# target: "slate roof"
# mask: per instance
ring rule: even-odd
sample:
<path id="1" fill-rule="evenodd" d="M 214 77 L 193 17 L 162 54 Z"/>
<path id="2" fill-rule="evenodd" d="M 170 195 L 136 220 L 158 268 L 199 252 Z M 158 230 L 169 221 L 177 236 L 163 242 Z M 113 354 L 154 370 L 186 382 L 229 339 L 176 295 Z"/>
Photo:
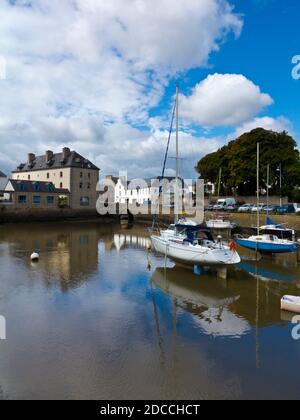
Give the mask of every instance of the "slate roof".
<path id="1" fill-rule="evenodd" d="M 70 154 L 66 160 L 64 160 L 62 152 L 54 154 L 52 158 L 48 163 L 46 160 L 46 155 L 40 156 L 36 156 L 34 161 L 30 165 L 28 162 L 20 164 L 17 168 L 13 173 L 26 172 L 31 171 L 55 169 L 70 168 L 70 167 L 86 169 L 94 170 L 98 170 L 100 169 L 87 159 L 86 159 L 74 151 L 71 151 Z"/>
<path id="2" fill-rule="evenodd" d="M 7 177 L 0 169 L 0 178 L 7 178 Z"/>
<path id="3" fill-rule="evenodd" d="M 66 194 L 70 194 L 69 190 L 68 189 L 64 189 L 56 188 L 53 183 L 49 182 L 34 181 L 22 180 L 16 180 L 10 179 L 9 181 L 11 184 L 15 192 L 20 192 L 27 193 L 25 192 L 42 193 L 49 193 Z"/>

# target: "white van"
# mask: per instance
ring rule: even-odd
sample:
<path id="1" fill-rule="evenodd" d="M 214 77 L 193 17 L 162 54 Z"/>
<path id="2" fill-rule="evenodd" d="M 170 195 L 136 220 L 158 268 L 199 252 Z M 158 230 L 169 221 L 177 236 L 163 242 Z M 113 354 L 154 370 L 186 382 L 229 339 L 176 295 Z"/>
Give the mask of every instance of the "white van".
<path id="1" fill-rule="evenodd" d="M 216 210 L 225 210 L 235 208 L 235 207 L 237 204 L 236 200 L 233 198 L 228 198 L 224 199 L 219 199 L 213 209 Z"/>

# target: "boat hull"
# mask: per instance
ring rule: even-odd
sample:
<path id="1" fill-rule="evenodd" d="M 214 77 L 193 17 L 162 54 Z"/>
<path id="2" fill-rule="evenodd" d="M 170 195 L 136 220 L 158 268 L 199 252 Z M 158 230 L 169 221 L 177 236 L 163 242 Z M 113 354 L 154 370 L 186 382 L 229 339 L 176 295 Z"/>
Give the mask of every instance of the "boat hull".
<path id="1" fill-rule="evenodd" d="M 300 297 L 292 296 L 284 296 L 281 300 L 281 309 L 285 311 L 296 313 L 300 314 Z"/>
<path id="2" fill-rule="evenodd" d="M 225 229 L 223 230 L 229 229 L 233 229 L 237 226 L 236 225 L 229 222 L 228 223 L 224 222 L 216 221 L 207 221 L 206 224 L 208 228 L 213 229 L 221 229 L 219 230 Z"/>
<path id="3" fill-rule="evenodd" d="M 168 241 L 158 236 L 152 236 L 151 241 L 153 246 L 156 251 L 172 259 L 183 263 L 189 265 L 216 266 L 225 266 L 238 264 L 242 261 L 236 251 L 226 250 L 223 248 L 219 249 L 219 248 L 210 249 L 206 247 L 194 246 L 188 243 Z"/>
<path id="4" fill-rule="evenodd" d="M 275 254 L 278 253 L 292 253 L 297 251 L 297 246 L 294 244 L 284 244 L 270 243 L 255 241 L 244 239 L 237 239 L 236 241 L 238 245 L 239 245 L 245 248 L 263 253 Z"/>

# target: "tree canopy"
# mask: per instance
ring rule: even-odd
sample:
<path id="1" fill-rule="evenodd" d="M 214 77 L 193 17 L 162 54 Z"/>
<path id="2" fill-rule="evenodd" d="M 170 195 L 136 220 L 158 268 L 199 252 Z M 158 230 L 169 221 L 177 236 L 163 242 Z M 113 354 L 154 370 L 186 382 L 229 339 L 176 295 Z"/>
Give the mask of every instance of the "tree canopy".
<path id="1" fill-rule="evenodd" d="M 267 168 L 270 164 L 270 194 L 280 195 L 280 173 L 279 168 L 281 165 L 282 171 L 282 195 L 286 195 L 292 198 L 295 193 L 296 189 L 300 184 L 300 157 L 296 141 L 286 132 L 279 133 L 259 128 L 258 128 L 242 135 L 217 151 L 206 156 L 198 162 L 196 169 L 205 182 L 210 182 L 216 184 L 218 180 L 220 168 L 222 167 L 221 194 L 235 194 L 245 196 L 256 195 L 256 176 L 257 166 L 256 162 L 257 150 L 257 143 L 260 142 L 260 188 L 266 191 L 267 183 Z"/>

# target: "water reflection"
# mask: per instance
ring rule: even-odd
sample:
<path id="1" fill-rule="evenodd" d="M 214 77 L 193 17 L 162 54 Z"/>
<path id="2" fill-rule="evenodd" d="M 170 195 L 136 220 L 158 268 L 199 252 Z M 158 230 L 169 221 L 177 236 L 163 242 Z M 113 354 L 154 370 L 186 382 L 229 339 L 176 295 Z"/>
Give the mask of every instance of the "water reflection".
<path id="1" fill-rule="evenodd" d="M 224 285 L 219 279 L 213 278 L 207 275 L 197 278 L 193 273 L 181 268 L 175 267 L 173 268 L 157 268 L 153 274 L 152 279 L 155 285 L 176 300 L 176 306 L 181 309 L 188 312 L 193 315 L 195 324 L 199 326 L 205 334 L 216 336 L 240 336 L 247 332 L 250 328 L 247 322 L 234 314 L 234 305 L 241 297 L 228 289 Z"/>
<path id="2" fill-rule="evenodd" d="M 0 313 L 6 316 L 8 323 L 8 341 L 0 344 L 0 397 L 17 398 L 138 398 L 232 398 L 265 396 L 275 397 L 295 395 L 298 381 L 293 368 L 299 360 L 299 347 L 290 337 L 290 320 L 280 312 L 280 299 L 283 294 L 298 294 L 299 267 L 291 261 L 279 260 L 254 262 L 246 261 L 244 265 L 228 270 L 227 277 L 222 279 L 213 271 L 197 276 L 161 256 L 147 252 L 150 242 L 146 228 L 123 231 L 119 226 L 103 226 L 97 223 L 63 223 L 39 225 L 14 225 L 0 226 Z M 35 248 L 42 255 L 39 263 L 33 265 L 28 257 Z M 277 382 L 270 377 L 285 381 L 285 390 L 277 389 Z M 150 259 L 152 268 L 148 271 Z"/>

